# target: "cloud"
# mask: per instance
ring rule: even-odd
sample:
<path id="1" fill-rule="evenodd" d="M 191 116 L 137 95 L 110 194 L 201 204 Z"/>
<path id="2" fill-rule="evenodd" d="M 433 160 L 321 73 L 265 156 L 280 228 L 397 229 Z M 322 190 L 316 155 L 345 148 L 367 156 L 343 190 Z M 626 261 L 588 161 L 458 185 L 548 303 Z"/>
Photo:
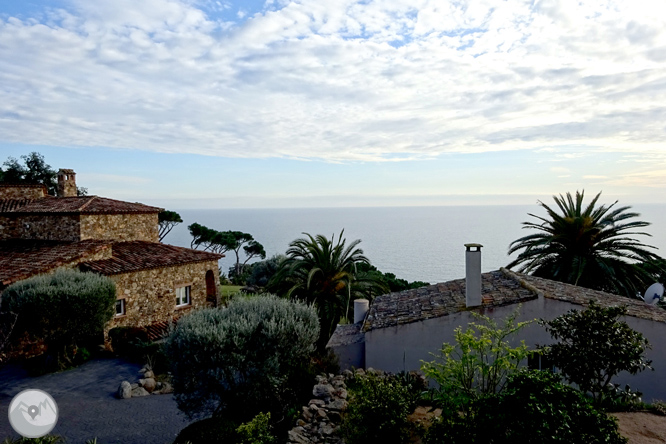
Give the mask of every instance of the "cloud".
<path id="1" fill-rule="evenodd" d="M 666 85 L 666 6 L 653 1 L 585 3 L 571 0 L 513 1 L 492 0 L 445 2 L 423 0 L 266 2 L 264 9 L 228 21 L 215 11 L 246 11 L 242 4 L 208 1 L 149 0 L 138 2 L 128 0 L 72 1 L 67 9 L 45 8 L 40 18 L 0 18 L 0 137 L 4 142 L 59 146 L 98 146 L 251 158 L 320 159 L 333 162 L 367 162 L 421 159 L 443 154 L 524 149 L 554 150 L 561 143 L 576 143 L 582 157 L 587 150 L 646 152 L 665 143 Z"/>

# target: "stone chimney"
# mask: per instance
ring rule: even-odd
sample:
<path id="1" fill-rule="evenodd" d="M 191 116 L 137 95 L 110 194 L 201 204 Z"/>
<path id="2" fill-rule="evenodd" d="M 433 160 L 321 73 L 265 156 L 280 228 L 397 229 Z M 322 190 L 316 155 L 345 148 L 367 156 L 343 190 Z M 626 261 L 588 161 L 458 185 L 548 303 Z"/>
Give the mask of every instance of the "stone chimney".
<path id="1" fill-rule="evenodd" d="M 369 310 L 369 301 L 366 299 L 355 299 L 354 302 L 354 324 L 364 321 L 366 315 Z"/>
<path id="2" fill-rule="evenodd" d="M 75 172 L 71 169 L 60 169 L 57 174 L 57 197 L 77 197 L 77 190 L 75 176 Z"/>
<path id="3" fill-rule="evenodd" d="M 481 275 L 481 244 L 471 243 L 469 244 L 465 244 L 466 250 L 466 306 L 471 307 L 480 306 L 482 303 L 481 290 L 482 292 Z"/>

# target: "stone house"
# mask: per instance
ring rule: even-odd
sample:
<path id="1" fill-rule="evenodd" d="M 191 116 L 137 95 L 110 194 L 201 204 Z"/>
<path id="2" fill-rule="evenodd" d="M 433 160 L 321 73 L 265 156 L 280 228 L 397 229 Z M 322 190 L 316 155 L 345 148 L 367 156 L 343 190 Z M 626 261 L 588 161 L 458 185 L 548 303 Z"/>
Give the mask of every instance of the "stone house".
<path id="1" fill-rule="evenodd" d="M 666 380 L 660 376 L 666 367 L 666 310 L 637 300 L 514 272 L 503 268 L 496 271 L 481 273 L 481 245 L 468 243 L 466 254 L 466 278 L 385 295 L 377 297 L 366 311 L 360 309 L 355 324 L 338 326 L 328 344 L 340 360 L 341 368 L 373 368 L 393 372 L 419 370 L 422 361 L 432 361 L 444 342 L 455 343 L 454 330 L 461 325 L 464 329 L 474 319 L 471 313 L 476 312 L 497 320 L 503 319 L 521 306 L 517 321 L 540 319 L 550 320 L 573 309 L 583 309 L 593 301 L 603 306 L 625 305 L 628 310 L 625 320 L 633 329 L 642 333 L 652 346 L 647 355 L 656 371 L 647 370 L 636 375 L 620 374 L 615 382 L 643 391 L 645 401 L 666 399 Z M 546 345 L 554 342 L 544 328 L 535 322 L 519 332 L 516 341 L 525 340 L 526 345 L 532 348 L 539 344 Z M 365 301 L 355 301 L 361 308 Z"/>
<path id="2" fill-rule="evenodd" d="M 32 276 L 53 271 L 60 268 L 73 268 L 103 274 L 114 280 L 117 291 L 116 315 L 109 323 L 106 330 L 119 326 L 146 327 L 154 337 L 161 335 L 170 321 L 193 309 L 217 304 L 218 262 L 222 255 L 163 244 L 158 241 L 158 214 L 162 208 L 94 196 L 77 196 L 75 174 L 71 169 L 58 171 L 58 197 L 47 195 L 45 187 L 40 185 L 0 185 L 0 292 L 10 284 Z"/>

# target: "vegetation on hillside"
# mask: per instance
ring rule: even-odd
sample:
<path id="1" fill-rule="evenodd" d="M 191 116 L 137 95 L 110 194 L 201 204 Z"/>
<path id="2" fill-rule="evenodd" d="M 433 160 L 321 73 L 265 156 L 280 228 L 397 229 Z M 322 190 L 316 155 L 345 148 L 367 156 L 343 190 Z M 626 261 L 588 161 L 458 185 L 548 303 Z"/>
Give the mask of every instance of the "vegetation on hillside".
<path id="1" fill-rule="evenodd" d="M 628 206 L 615 208 L 616 202 L 610 205 L 596 205 L 602 193 L 598 194 L 584 207 L 584 192 L 576 192 L 575 197 L 568 193 L 564 196 L 552 196 L 558 208 L 552 208 L 542 202 L 538 203 L 547 213 L 547 217 L 529 214 L 540 222 L 523 222 L 524 228 L 535 230 L 539 232 L 518 239 L 510 244 L 509 254 L 519 252 L 518 257 L 506 267 L 520 266 L 519 271 L 558 281 L 636 298 L 656 279 L 649 268 L 662 259 L 650 250 L 656 248 L 637 241 L 635 236 L 651 236 L 646 232 L 636 230 L 646 227 L 650 223 L 635 219 L 640 215 L 630 211 Z"/>

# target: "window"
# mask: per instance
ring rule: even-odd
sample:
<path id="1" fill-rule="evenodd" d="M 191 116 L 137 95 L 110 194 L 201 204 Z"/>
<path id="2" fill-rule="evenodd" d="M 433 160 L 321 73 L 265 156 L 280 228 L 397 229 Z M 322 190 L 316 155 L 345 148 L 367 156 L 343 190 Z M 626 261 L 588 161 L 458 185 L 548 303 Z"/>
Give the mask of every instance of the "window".
<path id="1" fill-rule="evenodd" d="M 117 299 L 115 305 L 115 315 L 118 316 L 122 316 L 126 314 L 125 303 L 125 299 Z"/>
<path id="2" fill-rule="evenodd" d="M 191 286 L 187 286 L 181 287 L 176 288 L 176 307 L 181 306 L 190 305 L 191 301 L 190 300 L 190 292 Z"/>

